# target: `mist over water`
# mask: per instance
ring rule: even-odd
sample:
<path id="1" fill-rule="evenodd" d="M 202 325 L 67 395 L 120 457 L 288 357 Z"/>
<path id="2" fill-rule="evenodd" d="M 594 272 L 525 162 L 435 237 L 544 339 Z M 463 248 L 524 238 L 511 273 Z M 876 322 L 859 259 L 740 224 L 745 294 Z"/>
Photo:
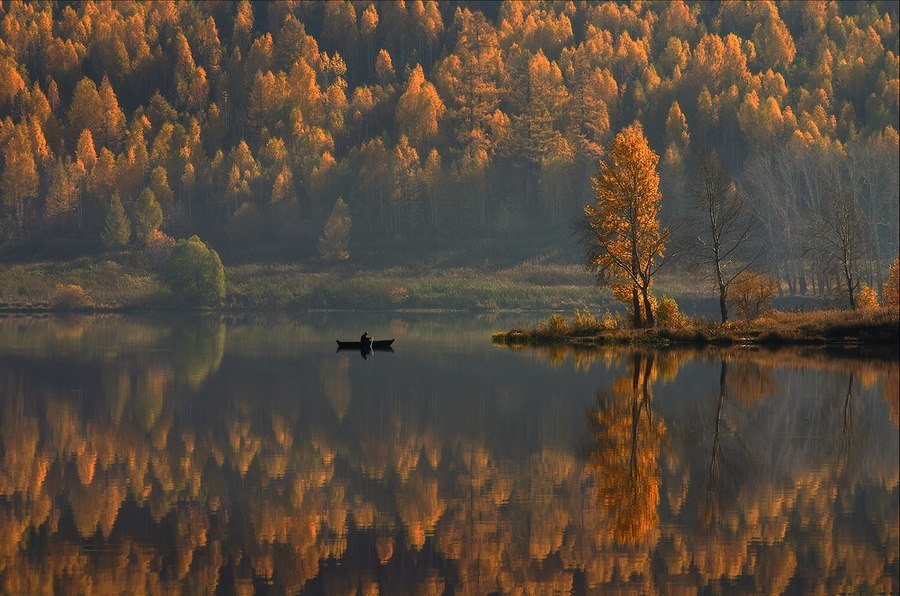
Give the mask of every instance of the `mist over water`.
<path id="1" fill-rule="evenodd" d="M 585 592 L 618 588 L 669 591 L 678 587 L 750 592 L 897 591 L 900 530 L 900 372 L 895 354 L 828 353 L 815 349 L 674 351 L 537 349 L 513 350 L 490 345 L 490 331 L 532 324 L 528 314 L 481 317 L 460 314 L 332 312 L 258 318 L 9 318 L 0 323 L 0 593 L 119 591 L 140 586 L 191 593 L 218 592 L 387 593 Z M 335 339 L 356 340 L 364 330 L 377 339 L 395 338 L 393 353 L 336 351 Z"/>

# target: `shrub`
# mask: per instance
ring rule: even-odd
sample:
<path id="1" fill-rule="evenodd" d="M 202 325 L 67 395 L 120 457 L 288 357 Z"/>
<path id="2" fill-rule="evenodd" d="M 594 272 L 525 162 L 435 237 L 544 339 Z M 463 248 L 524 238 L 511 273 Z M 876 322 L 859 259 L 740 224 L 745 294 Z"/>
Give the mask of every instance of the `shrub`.
<path id="1" fill-rule="evenodd" d="M 147 248 L 147 255 L 152 266 L 157 268 L 162 266 L 168 257 L 170 249 L 176 244 L 175 239 L 160 230 L 155 230 L 151 235 L 148 241 Z"/>
<path id="2" fill-rule="evenodd" d="M 408 289 L 402 286 L 396 286 L 391 288 L 390 293 L 390 299 L 393 304 L 401 304 L 405 302 L 409 299 L 409 293 Z"/>
<path id="3" fill-rule="evenodd" d="M 609 330 L 615 330 L 621 328 L 621 317 L 619 313 L 615 313 L 613 316 L 607 308 L 604 316 L 602 324 L 603 328 Z"/>
<path id="4" fill-rule="evenodd" d="M 890 308 L 896 313 L 900 308 L 900 257 L 894 259 L 889 269 L 887 278 L 884 284 L 882 294 L 882 298 L 884 305 Z"/>
<path id="5" fill-rule="evenodd" d="M 54 290 L 50 298 L 51 307 L 56 310 L 74 310 L 86 308 L 92 305 L 92 301 L 81 286 L 76 284 L 58 284 Z"/>
<path id="6" fill-rule="evenodd" d="M 568 335 L 570 332 L 570 327 L 565 317 L 561 314 L 553 313 L 546 321 L 542 321 L 538 327 L 538 333 L 541 335 L 558 337 Z"/>
<path id="7" fill-rule="evenodd" d="M 775 280 L 762 274 L 747 270 L 740 273 L 733 281 L 729 290 L 728 302 L 734 307 L 736 311 L 744 320 L 748 322 L 771 310 L 771 302 L 775 295 L 777 288 Z"/>
<path id="8" fill-rule="evenodd" d="M 858 297 L 857 304 L 859 309 L 874 309 L 879 307 L 877 296 L 877 292 L 872 288 L 867 285 L 863 284 L 860 289 Z"/>
<path id="9" fill-rule="evenodd" d="M 583 309 L 576 308 L 573 314 L 572 321 L 572 328 L 576 333 L 585 334 L 597 333 L 603 329 L 603 325 L 597 316 L 593 314 L 587 306 L 584 306 Z"/>
<path id="10" fill-rule="evenodd" d="M 220 304 L 225 297 L 225 282 L 224 269 L 218 254 L 203 243 L 195 234 L 188 239 L 179 240 L 170 250 L 163 276 L 177 300 L 190 304 L 208 306 Z"/>
<path id="11" fill-rule="evenodd" d="M 676 329 L 683 328 L 687 323 L 687 318 L 681 312 L 676 302 L 673 298 L 664 295 L 658 301 L 655 314 L 656 318 L 656 322 L 658 326 L 670 329 Z"/>

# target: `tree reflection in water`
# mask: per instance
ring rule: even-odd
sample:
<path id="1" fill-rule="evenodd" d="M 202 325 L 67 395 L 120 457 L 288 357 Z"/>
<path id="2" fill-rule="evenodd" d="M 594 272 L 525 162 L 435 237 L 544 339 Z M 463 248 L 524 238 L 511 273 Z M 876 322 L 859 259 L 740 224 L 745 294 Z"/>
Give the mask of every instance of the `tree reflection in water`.
<path id="1" fill-rule="evenodd" d="M 217 320 L 163 323 L 100 317 L 91 320 L 0 320 L 0 594 L 121 592 L 246 593 L 258 588 L 275 593 L 577 593 L 614 590 L 641 593 L 704 590 L 714 592 L 896 592 L 900 535 L 896 360 L 848 358 L 801 352 L 548 351 L 554 367 L 535 360 L 540 357 L 468 347 L 412 360 L 390 358 L 390 367 L 407 363 L 385 390 L 376 382 L 389 366 L 331 354 L 332 330 L 314 332 L 300 324 L 225 324 Z M 300 351 L 279 355 L 299 336 L 324 345 L 321 356 Z M 570 391 L 572 379 L 586 380 L 581 394 Z M 578 453 L 579 436 L 591 445 L 585 457 Z"/>
<path id="2" fill-rule="evenodd" d="M 658 509 L 660 477 L 658 471 L 658 461 L 660 446 L 665 433 L 665 423 L 653 417 L 651 384 L 654 377 L 654 356 L 637 352 L 631 356 L 631 375 L 614 380 L 610 392 L 598 395 L 596 408 L 588 414 L 593 439 L 586 466 L 596 477 L 598 502 L 616 541 L 632 544 L 643 540 L 648 533 L 658 525 L 659 517 Z"/>

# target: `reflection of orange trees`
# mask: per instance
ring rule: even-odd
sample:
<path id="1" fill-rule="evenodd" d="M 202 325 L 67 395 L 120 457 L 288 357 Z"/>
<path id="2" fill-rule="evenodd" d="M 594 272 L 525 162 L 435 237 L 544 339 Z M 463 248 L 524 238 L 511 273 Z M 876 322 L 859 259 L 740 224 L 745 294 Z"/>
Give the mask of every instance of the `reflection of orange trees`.
<path id="1" fill-rule="evenodd" d="M 771 397 L 777 393 L 777 385 L 773 376 L 771 367 L 764 367 L 751 360 L 743 358 L 738 358 L 732 361 L 728 361 L 727 377 L 728 395 L 742 403 L 749 404 Z"/>
<path id="2" fill-rule="evenodd" d="M 665 426 L 662 421 L 653 419 L 650 386 L 653 374 L 654 359 L 636 353 L 632 358 L 632 375 L 615 380 L 611 393 L 606 399 L 598 398 L 598 407 L 590 413 L 593 442 L 587 465 L 595 474 L 597 485 L 597 497 L 609 521 L 613 535 L 617 541 L 628 543 L 640 542 L 658 523 L 659 479 L 657 460 L 661 441 L 665 433 Z"/>
<path id="3" fill-rule="evenodd" d="M 697 530 L 696 517 L 704 498 L 705 484 L 690 475 L 694 459 L 678 440 L 679 426 L 651 418 L 651 383 L 675 374 L 685 356 L 675 352 L 666 364 L 662 354 L 600 352 L 614 364 L 629 363 L 632 374 L 616 381 L 607 399 L 591 415 L 595 448 L 585 463 L 570 451 L 544 447 L 531 457 L 503 460 L 483 440 L 444 436 L 413 418 L 387 417 L 384 428 L 342 435 L 289 409 L 257 407 L 252 399 L 229 395 L 229 407 L 211 410 L 202 420 L 185 420 L 170 396 L 178 377 L 168 372 L 158 405 L 146 396 L 159 366 L 101 376 L 123 405 L 98 400 L 95 408 L 79 408 L 78 400 L 62 392 L 34 395 L 41 407 L 32 410 L 10 381 L 0 418 L 0 593 L 72 592 L 121 593 L 131 586 L 196 593 L 250 589 L 254 580 L 270 582 L 276 592 L 298 592 L 313 577 L 324 587 L 361 592 L 549 593 L 570 592 L 578 573 L 590 591 L 670 592 L 688 585 L 722 591 L 736 582 L 760 592 L 776 592 L 797 584 L 822 592 L 895 592 L 892 580 L 900 528 L 891 496 L 898 480 L 888 475 L 886 491 L 848 489 L 819 469 L 791 471 L 789 477 L 745 484 L 732 502 L 725 500 L 708 529 Z M 745 378 L 768 374 L 773 366 L 803 366 L 800 356 L 781 353 L 747 360 L 759 369 Z M 846 525 L 858 506 L 873 523 L 872 532 L 854 533 Z M 857 365 L 884 374 L 877 364 L 848 360 L 812 364 L 837 371 Z M 395 577 L 432 560 L 435 567 L 407 580 Z M 733 372 L 745 362 L 736 357 L 728 362 L 729 395 L 735 392 Z M 369 535 L 368 553 L 353 546 L 354 531 Z M 151 519 L 159 524 L 165 548 L 141 546 L 156 539 Z M 735 415 L 729 433 L 756 432 Z M 737 401 L 731 407 L 745 409 L 765 407 L 760 401 Z M 86 536 L 103 548 L 83 550 L 77 536 Z M 327 558 L 339 559 L 340 574 L 327 571 Z M 664 432 L 676 447 L 659 453 Z M 870 395 L 887 386 L 882 375 Z M 357 424 L 351 411 L 343 424 Z M 320 410 L 332 420 L 324 399 Z"/>
<path id="4" fill-rule="evenodd" d="M 602 362 L 605 367 L 609 368 L 619 365 L 637 351 L 631 347 L 600 346 L 557 344 L 538 346 L 534 350 L 553 367 L 559 367 L 565 364 L 572 355 L 574 369 L 587 372 L 598 362 Z M 694 355 L 690 350 L 660 350 L 653 352 L 654 365 L 651 375 L 650 381 L 668 382 L 676 378 L 681 366 Z"/>
<path id="5" fill-rule="evenodd" d="M 569 454 L 565 453 L 546 451 L 532 458 L 527 486 L 517 491 L 526 494 L 531 506 L 530 514 L 527 519 L 528 527 L 527 545 L 529 559 L 542 560 L 558 550 L 562 545 L 564 534 L 570 520 L 570 513 L 563 507 L 564 503 L 557 496 L 555 487 L 562 484 L 572 473 L 575 463 Z"/>
<path id="6" fill-rule="evenodd" d="M 360 430 L 361 445 L 350 456 L 353 465 L 358 467 L 364 475 L 384 481 L 390 471 L 394 472 L 401 481 L 406 481 L 414 469 L 419 466 L 422 454 L 426 454 L 426 460 L 423 464 L 435 468 L 440 459 L 440 453 L 430 435 L 407 434 L 399 417 L 392 416 L 383 428 L 376 429 L 368 426 Z"/>
<path id="7" fill-rule="evenodd" d="M 398 490 L 397 499 L 397 511 L 406 529 L 409 543 L 413 548 L 420 550 L 425 544 L 426 534 L 432 533 L 435 525 L 445 510 L 445 504 L 439 493 L 436 479 L 430 478 L 423 478 L 417 473 L 416 476 L 401 484 Z"/>
<path id="8" fill-rule="evenodd" d="M 452 492 L 455 498 L 449 502 L 444 516 L 439 520 L 435 533 L 435 548 L 456 566 L 461 592 L 467 594 L 480 594 L 498 591 L 498 584 L 512 540 L 512 530 L 509 518 L 501 513 L 504 502 L 512 507 L 514 503 L 511 493 L 511 471 L 492 458 L 490 452 L 477 443 L 465 442 L 459 445 L 455 457 L 447 463 L 453 472 L 455 488 Z"/>

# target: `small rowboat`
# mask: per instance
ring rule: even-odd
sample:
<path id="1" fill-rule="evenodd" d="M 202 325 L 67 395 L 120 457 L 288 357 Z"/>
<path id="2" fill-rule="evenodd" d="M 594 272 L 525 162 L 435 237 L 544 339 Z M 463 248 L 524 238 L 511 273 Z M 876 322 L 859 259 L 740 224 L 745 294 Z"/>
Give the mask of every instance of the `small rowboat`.
<path id="1" fill-rule="evenodd" d="M 349 341 L 343 341 L 337 340 L 338 349 L 365 349 L 370 347 L 374 350 L 383 350 L 390 349 L 394 339 L 390 339 L 388 340 L 374 340 L 369 342 Z"/>

